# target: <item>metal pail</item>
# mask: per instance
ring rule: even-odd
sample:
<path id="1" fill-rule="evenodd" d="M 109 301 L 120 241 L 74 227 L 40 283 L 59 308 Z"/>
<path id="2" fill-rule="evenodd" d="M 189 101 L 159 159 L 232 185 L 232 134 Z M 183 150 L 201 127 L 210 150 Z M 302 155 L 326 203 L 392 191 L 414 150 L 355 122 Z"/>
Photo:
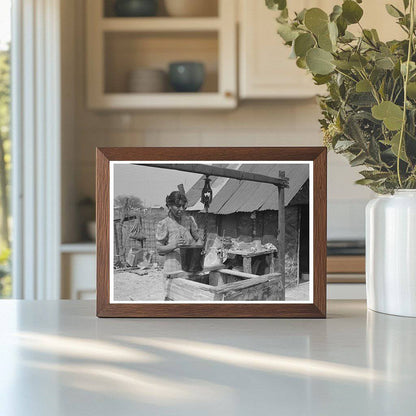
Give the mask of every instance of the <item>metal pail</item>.
<path id="1" fill-rule="evenodd" d="M 204 260 L 203 247 L 187 246 L 188 247 L 180 246 L 181 264 L 182 270 L 186 272 L 191 272 L 195 273 L 203 270 L 203 264 Z"/>

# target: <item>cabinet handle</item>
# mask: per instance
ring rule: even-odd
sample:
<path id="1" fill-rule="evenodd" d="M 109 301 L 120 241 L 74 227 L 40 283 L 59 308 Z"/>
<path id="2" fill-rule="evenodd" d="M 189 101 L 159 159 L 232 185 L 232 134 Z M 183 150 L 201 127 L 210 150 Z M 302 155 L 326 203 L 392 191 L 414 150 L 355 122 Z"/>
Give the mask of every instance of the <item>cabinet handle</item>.
<path id="1" fill-rule="evenodd" d="M 234 96 L 233 92 L 229 91 L 225 91 L 224 95 L 225 95 L 226 98 L 233 98 Z"/>

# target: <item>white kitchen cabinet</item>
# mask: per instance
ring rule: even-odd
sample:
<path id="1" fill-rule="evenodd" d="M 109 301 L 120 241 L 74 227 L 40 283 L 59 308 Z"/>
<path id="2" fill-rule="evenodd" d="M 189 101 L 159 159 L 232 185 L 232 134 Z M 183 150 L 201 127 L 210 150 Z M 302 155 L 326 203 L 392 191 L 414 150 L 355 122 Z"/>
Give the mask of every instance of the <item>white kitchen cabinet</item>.
<path id="1" fill-rule="evenodd" d="M 62 288 L 61 296 L 63 299 L 82 300 L 96 299 L 96 263 L 95 244 L 91 243 L 79 243 L 77 244 L 63 244 L 61 247 Z"/>
<path id="2" fill-rule="evenodd" d="M 86 60 L 87 66 L 87 104 L 90 109 L 198 109 L 234 108 L 237 104 L 237 52 L 236 9 L 234 0 L 218 0 L 218 16 L 202 17 L 170 17 L 162 14 L 156 17 L 116 17 L 112 11 L 113 0 L 88 0 L 86 4 L 87 24 Z M 139 68 L 147 68 L 167 70 L 170 63 L 177 61 L 197 61 L 205 64 L 206 78 L 201 91 L 193 93 L 177 93 L 169 90 L 159 93 L 136 93 L 128 92 L 127 81 L 130 72 Z"/>
<path id="3" fill-rule="evenodd" d="M 314 96 L 319 92 L 319 88 L 313 84 L 311 75 L 296 66 L 295 60 L 289 58 L 291 50 L 283 42 L 277 32 L 277 26 L 275 18 L 279 12 L 268 10 L 264 1 L 239 0 L 239 94 L 242 99 L 308 98 Z M 322 2 L 307 0 L 294 0 L 289 2 L 290 11 L 299 11 L 306 7 L 322 7 Z"/>
<path id="4" fill-rule="evenodd" d="M 265 1 L 239 0 L 239 96 L 243 99 L 269 99 L 306 98 L 314 96 L 325 91 L 323 87 L 319 87 L 314 85 L 311 75 L 296 66 L 295 60 L 288 58 L 291 52 L 290 48 L 284 45 L 282 40 L 277 33 L 277 26 L 275 18 L 279 12 L 269 10 L 265 5 Z M 387 41 L 396 38 L 403 38 L 404 33 L 388 14 L 384 5 L 375 1 L 368 1 L 361 4 L 364 10 L 364 15 L 361 23 L 366 28 L 377 28 L 381 40 Z M 295 11 L 300 11 L 304 8 L 319 7 L 329 13 L 334 5 L 342 2 L 334 0 L 291 0 L 288 4 L 290 15 Z M 350 31 L 357 33 L 361 30 L 358 25 L 349 26 Z M 402 0 L 395 0 L 390 2 L 402 9 Z"/>

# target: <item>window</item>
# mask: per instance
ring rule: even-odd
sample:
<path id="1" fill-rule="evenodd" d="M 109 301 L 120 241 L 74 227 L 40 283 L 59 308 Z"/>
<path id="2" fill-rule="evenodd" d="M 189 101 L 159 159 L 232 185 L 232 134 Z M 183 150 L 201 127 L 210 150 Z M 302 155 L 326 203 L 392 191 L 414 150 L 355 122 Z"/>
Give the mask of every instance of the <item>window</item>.
<path id="1" fill-rule="evenodd" d="M 10 62 L 11 26 L 11 0 L 0 0 L 0 298 L 6 298 L 11 297 L 12 291 L 10 256 L 11 252 L 10 229 L 11 224 L 10 207 L 10 186 L 11 164 L 10 112 Z"/>

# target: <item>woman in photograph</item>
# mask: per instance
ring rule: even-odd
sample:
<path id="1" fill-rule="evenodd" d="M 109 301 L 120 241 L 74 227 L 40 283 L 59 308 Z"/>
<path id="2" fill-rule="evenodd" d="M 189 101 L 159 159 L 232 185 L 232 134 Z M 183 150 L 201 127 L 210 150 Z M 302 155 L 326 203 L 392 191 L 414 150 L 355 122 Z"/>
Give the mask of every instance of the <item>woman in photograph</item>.
<path id="1" fill-rule="evenodd" d="M 181 263 L 180 246 L 201 245 L 202 243 L 199 237 L 197 224 L 192 216 L 186 214 L 185 210 L 187 206 L 187 199 L 185 195 L 178 191 L 172 191 L 166 198 L 166 205 L 168 209 L 168 217 L 158 223 L 156 232 L 157 248 L 158 254 L 165 257 L 164 270 L 166 274 L 182 270 Z"/>

